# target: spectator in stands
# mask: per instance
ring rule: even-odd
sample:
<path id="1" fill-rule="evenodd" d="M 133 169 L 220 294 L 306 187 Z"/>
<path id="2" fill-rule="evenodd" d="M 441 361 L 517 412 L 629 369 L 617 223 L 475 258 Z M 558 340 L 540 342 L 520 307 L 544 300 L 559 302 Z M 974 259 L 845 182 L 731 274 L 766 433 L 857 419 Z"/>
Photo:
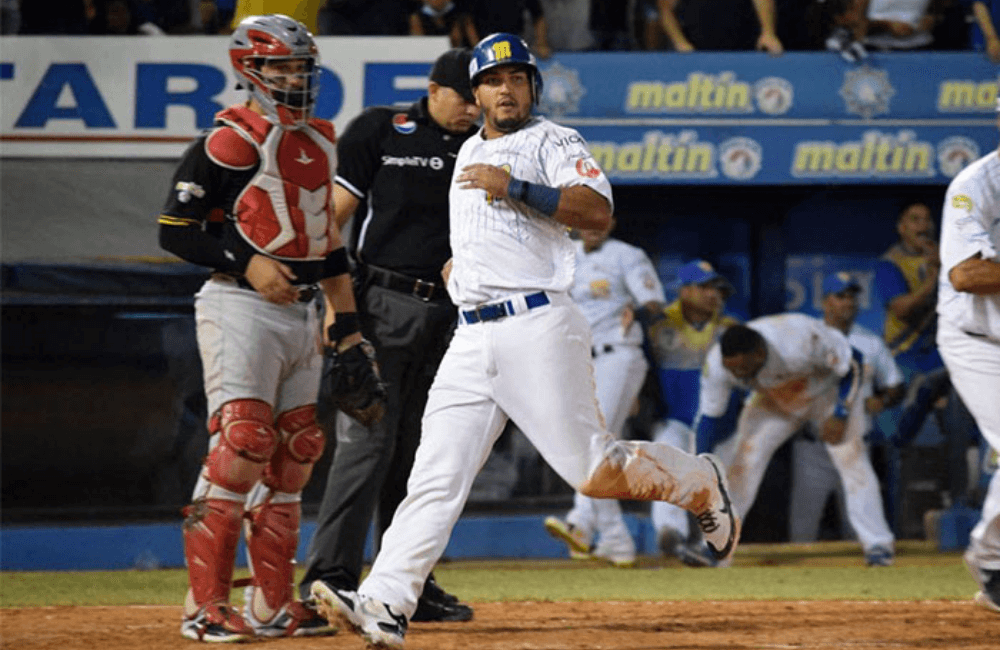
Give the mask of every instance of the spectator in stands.
<path id="1" fill-rule="evenodd" d="M 699 50 L 717 51 L 736 50 L 761 50 L 775 56 L 783 54 L 784 48 L 776 33 L 775 0 L 657 0 L 661 25 L 674 49 L 679 52 L 689 52 Z"/>
<path id="2" fill-rule="evenodd" d="M 410 16 L 412 12 L 412 3 L 407 0 L 328 0 L 324 18 L 329 22 L 321 30 L 320 34 L 347 35 L 397 35 L 401 36 L 410 34 Z"/>
<path id="3" fill-rule="evenodd" d="M 36 0 L 20 0 L 20 10 L 21 24 L 19 33 L 29 35 L 52 35 L 56 34 L 81 35 L 91 33 L 92 27 L 98 16 L 98 7 L 94 4 L 99 0 L 70 0 L 61 3 L 57 10 L 47 3 Z"/>
<path id="4" fill-rule="evenodd" d="M 864 44 L 869 48 L 881 50 L 910 50 L 929 49 L 933 40 L 933 31 L 940 18 L 936 10 L 940 4 L 935 5 L 935 0 L 857 0 L 866 6 L 865 18 L 861 25 L 864 36 Z"/>
<path id="5" fill-rule="evenodd" d="M 529 39 L 536 54 L 542 58 L 548 58 L 552 52 L 548 42 L 548 26 L 540 0 L 510 0 L 506 2 L 498 2 L 494 0 L 467 0 L 466 9 L 467 13 L 464 26 L 467 42 L 477 43 L 484 37 L 497 32 L 505 32 L 520 35 L 525 34 L 525 11 L 532 17 L 533 39 Z"/>
<path id="6" fill-rule="evenodd" d="M 304 24 L 312 34 L 318 34 L 318 13 L 327 0 L 236 0 L 235 9 L 230 25 L 231 29 L 235 29 L 240 22 L 248 16 L 270 14 L 284 14 Z"/>
<path id="7" fill-rule="evenodd" d="M 1000 28 L 1000 0 L 966 0 L 970 5 L 972 20 L 970 24 L 970 44 L 973 49 L 984 52 L 992 63 L 1000 63 L 1000 36 L 997 35 Z"/>
<path id="8" fill-rule="evenodd" d="M 21 20 L 19 4 L 19 0 L 2 0 L 0 3 L 0 33 L 5 34 L 15 34 L 19 33 Z"/>
<path id="9" fill-rule="evenodd" d="M 590 0 L 590 7 L 589 26 L 595 40 L 597 49 L 611 51 L 632 49 L 632 38 L 629 28 L 629 3 L 618 0 Z"/>
<path id="10" fill-rule="evenodd" d="M 595 41 L 590 29 L 591 0 L 540 0 L 546 18 L 548 43 L 553 51 L 581 51 L 591 49 Z"/>
<path id="11" fill-rule="evenodd" d="M 201 31 L 206 34 L 227 34 L 232 31 L 231 24 L 232 18 L 235 11 L 235 0 L 199 0 L 199 10 Z"/>
<path id="12" fill-rule="evenodd" d="M 423 0 L 422 4 L 410 14 L 410 35 L 421 36 L 448 36 L 452 47 L 464 47 L 469 45 L 464 41 L 465 35 L 462 29 L 461 12 L 455 0 Z"/>

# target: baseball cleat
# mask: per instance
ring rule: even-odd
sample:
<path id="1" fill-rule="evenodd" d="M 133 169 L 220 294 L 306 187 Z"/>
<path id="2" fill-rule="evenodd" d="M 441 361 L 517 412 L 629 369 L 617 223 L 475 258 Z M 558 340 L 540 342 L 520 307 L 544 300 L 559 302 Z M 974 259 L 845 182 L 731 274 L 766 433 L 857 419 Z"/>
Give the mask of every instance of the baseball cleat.
<path id="1" fill-rule="evenodd" d="M 338 629 L 335 623 L 336 619 L 332 622 L 325 619 L 317 610 L 315 603 L 311 599 L 307 601 L 292 601 L 281 608 L 269 622 L 262 622 L 256 619 L 249 604 L 244 609 L 244 618 L 257 636 L 266 638 L 331 636 L 337 633 Z"/>
<path id="2" fill-rule="evenodd" d="M 615 568 L 634 568 L 636 565 L 636 556 L 634 552 L 617 552 L 612 549 L 602 548 L 599 543 L 590 555 L 594 559 L 603 561 L 608 563 Z"/>
<path id="3" fill-rule="evenodd" d="M 382 650 L 394 650 L 403 648 L 405 635 L 408 625 L 406 617 L 393 611 L 389 605 L 374 600 L 356 592 L 332 588 L 321 580 L 312 582 L 310 590 L 320 612 L 328 621 L 338 620 L 351 629 L 368 643 L 370 648 Z"/>
<path id="4" fill-rule="evenodd" d="M 573 559 L 589 559 L 591 552 L 590 535 L 583 530 L 557 517 L 551 516 L 544 519 L 544 525 L 547 532 L 553 537 L 567 544 L 572 555 L 573 551 L 578 554 L 584 555 L 587 557 L 576 557 Z"/>
<path id="5" fill-rule="evenodd" d="M 872 567 L 887 567 L 892 566 L 894 558 L 894 554 L 892 550 L 883 546 L 875 546 L 865 551 L 865 561 L 867 566 Z"/>
<path id="6" fill-rule="evenodd" d="M 423 592 L 418 601 L 417 608 L 409 622 L 465 622 L 473 619 L 474 611 L 470 606 L 460 602 L 457 597 L 444 591 L 432 576 L 425 583 Z"/>
<path id="7" fill-rule="evenodd" d="M 741 518 L 734 512 L 728 492 L 728 485 L 721 461 L 715 455 L 704 453 L 698 456 L 709 462 L 715 474 L 718 492 L 718 501 L 702 512 L 695 514 L 705 542 L 712 557 L 718 565 L 727 565 L 738 543 L 741 529 Z"/>
<path id="8" fill-rule="evenodd" d="M 677 557 L 687 566 L 696 568 L 705 567 L 714 567 L 718 564 L 705 544 L 699 541 L 690 541 L 686 539 L 676 530 L 664 528 L 658 536 L 658 544 L 661 551 L 664 555 Z"/>
<path id="9" fill-rule="evenodd" d="M 227 603 L 214 603 L 202 607 L 194 615 L 183 617 L 181 628 L 181 633 L 183 637 L 196 641 L 212 643 L 238 643 L 251 640 L 254 636 L 254 631 L 246 623 L 238 611 Z"/>

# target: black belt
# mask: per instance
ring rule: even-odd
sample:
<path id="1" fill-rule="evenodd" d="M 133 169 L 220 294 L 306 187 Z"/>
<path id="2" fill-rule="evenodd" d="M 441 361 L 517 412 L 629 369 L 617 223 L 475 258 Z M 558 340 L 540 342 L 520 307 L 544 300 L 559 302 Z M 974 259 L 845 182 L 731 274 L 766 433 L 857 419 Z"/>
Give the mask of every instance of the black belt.
<path id="1" fill-rule="evenodd" d="M 988 338 L 988 335 L 980 333 L 972 332 L 968 331 L 963 332 L 969 336 L 970 336 L 978 338 Z"/>
<path id="2" fill-rule="evenodd" d="M 592 349 L 592 357 L 595 358 L 601 354 L 605 354 L 610 353 L 614 351 L 614 346 L 610 344 L 605 344 L 600 346 L 594 346 Z"/>
<path id="3" fill-rule="evenodd" d="M 415 278 L 386 269 L 369 265 L 364 265 L 364 276 L 375 285 L 402 293 L 411 295 L 425 301 L 444 299 L 448 298 L 447 290 L 442 283 L 426 281 L 422 279 Z"/>
<path id="4" fill-rule="evenodd" d="M 470 310 L 462 310 L 461 315 L 467 324 L 473 324 L 501 319 L 508 316 L 512 316 L 517 313 L 514 300 L 512 299 L 503 302 L 483 305 Z M 525 303 L 528 310 L 549 304 L 550 300 L 544 291 L 525 295 Z"/>
<path id="5" fill-rule="evenodd" d="M 302 303 L 309 303 L 321 294 L 321 289 L 316 283 L 309 285 L 299 285 L 295 288 L 299 290 L 297 302 Z M 252 285 L 243 277 L 237 277 L 236 282 L 239 287 L 253 291 L 256 291 Z"/>

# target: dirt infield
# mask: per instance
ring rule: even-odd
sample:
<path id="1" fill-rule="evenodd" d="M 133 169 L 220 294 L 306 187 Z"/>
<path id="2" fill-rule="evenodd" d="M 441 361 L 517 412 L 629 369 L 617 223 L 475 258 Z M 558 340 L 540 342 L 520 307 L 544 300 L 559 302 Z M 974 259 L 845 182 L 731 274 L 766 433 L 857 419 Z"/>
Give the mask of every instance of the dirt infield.
<path id="1" fill-rule="evenodd" d="M 1000 648 L 1000 617 L 966 601 L 884 602 L 610 602 L 602 603 L 546 602 L 474 603 L 477 618 L 470 623 L 420 624 L 412 625 L 406 644 L 409 650 L 613 650 L 834 649 L 910 649 L 974 650 Z M 180 607 L 59 607 L 0 609 L 0 647 L 13 650 L 161 650 L 200 646 L 179 636 Z M 310 650 L 362 650 L 363 641 L 344 630 L 338 636 L 319 639 L 287 639 L 263 641 L 252 646 Z"/>

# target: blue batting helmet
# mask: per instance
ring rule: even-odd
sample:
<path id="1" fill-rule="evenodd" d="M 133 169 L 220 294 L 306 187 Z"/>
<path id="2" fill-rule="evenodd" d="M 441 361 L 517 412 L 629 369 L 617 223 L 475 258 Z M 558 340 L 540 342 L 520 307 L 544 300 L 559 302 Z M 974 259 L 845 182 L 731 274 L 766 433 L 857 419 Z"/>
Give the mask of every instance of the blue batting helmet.
<path id="1" fill-rule="evenodd" d="M 470 85 L 474 88 L 478 85 L 478 77 L 485 71 L 497 66 L 510 64 L 527 66 L 531 72 L 533 96 L 535 103 L 539 101 L 542 88 L 542 78 L 534 56 L 525 41 L 518 36 L 513 34 L 500 32 L 492 34 L 482 39 L 472 50 L 472 56 L 469 66 Z"/>

